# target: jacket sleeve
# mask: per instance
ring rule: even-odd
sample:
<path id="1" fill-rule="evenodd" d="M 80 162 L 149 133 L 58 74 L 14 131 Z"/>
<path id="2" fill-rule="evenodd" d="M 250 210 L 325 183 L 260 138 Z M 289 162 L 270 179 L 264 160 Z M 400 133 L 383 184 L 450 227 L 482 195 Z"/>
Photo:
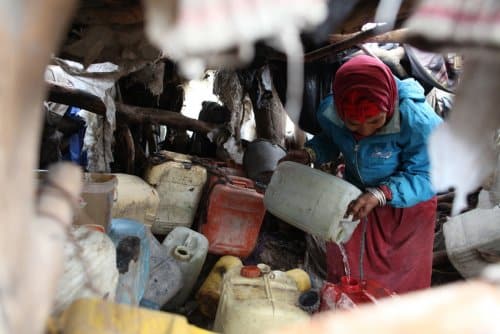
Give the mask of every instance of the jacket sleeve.
<path id="1" fill-rule="evenodd" d="M 402 131 L 408 131 L 407 139 L 401 155 L 401 163 L 398 171 L 389 177 L 386 181 L 381 183 L 388 186 L 392 193 L 392 198 L 390 205 L 396 207 L 410 207 L 420 202 L 425 201 L 433 197 L 435 193 L 432 187 L 430 176 L 430 164 L 427 147 L 428 138 L 433 129 L 442 121 L 427 104 L 410 102 L 412 108 L 428 108 L 424 114 L 413 110 L 414 115 L 418 113 L 418 119 L 414 119 L 410 127 L 407 123 L 405 130 L 403 127 Z"/>
<path id="2" fill-rule="evenodd" d="M 310 140 L 305 143 L 305 146 L 310 148 L 314 151 L 316 160 L 315 158 L 314 164 L 323 164 L 336 159 L 339 154 L 339 150 L 326 133 L 322 132 L 315 136 Z"/>

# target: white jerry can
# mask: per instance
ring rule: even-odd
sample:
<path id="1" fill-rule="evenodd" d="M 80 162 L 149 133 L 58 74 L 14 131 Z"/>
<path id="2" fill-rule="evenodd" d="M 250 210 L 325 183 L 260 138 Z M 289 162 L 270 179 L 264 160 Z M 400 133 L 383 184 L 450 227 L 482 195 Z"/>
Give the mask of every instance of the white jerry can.
<path id="1" fill-rule="evenodd" d="M 117 179 L 116 198 L 112 208 L 112 218 L 125 218 L 137 221 L 151 228 L 156 220 L 160 201 L 158 193 L 154 188 L 141 178 L 134 175 L 116 173 L 115 175 Z"/>
<path id="2" fill-rule="evenodd" d="M 65 241 L 64 246 L 65 259 L 64 264 L 64 270 L 59 279 L 53 306 L 53 314 L 56 315 L 60 313 L 74 301 L 81 298 L 90 297 L 110 300 L 114 300 L 118 283 L 119 275 L 116 265 L 116 252 L 114 244 L 106 234 L 84 225 L 85 226 L 72 226 L 68 232 L 69 238 Z"/>
<path id="3" fill-rule="evenodd" d="M 443 226 L 443 232 L 447 253 L 450 261 L 461 275 L 465 278 L 472 278 L 480 276 L 485 268 L 492 263 L 497 261 L 498 255 L 500 252 L 500 231 L 499 227 L 500 217 L 500 207 L 496 207 L 489 209 L 476 209 L 451 217 Z M 492 259 L 488 259 L 491 255 Z"/>
<path id="4" fill-rule="evenodd" d="M 159 152 L 165 158 L 165 162 L 151 167 L 146 173 L 145 180 L 157 190 L 160 200 L 158 215 L 152 227 L 152 233 L 166 235 L 174 228 L 178 226 L 191 227 L 193 222 L 207 177 L 207 172 L 205 168 L 194 164 L 189 160 L 189 156 L 166 151 Z"/>
<path id="5" fill-rule="evenodd" d="M 179 267 L 183 277 L 183 286 L 180 290 L 164 307 L 168 310 L 174 310 L 185 303 L 191 293 L 192 290 L 200 273 L 206 258 L 208 249 L 208 241 L 205 236 L 186 227 L 179 226 L 170 232 L 164 240 L 162 244 L 166 249 L 167 254 L 172 257 L 174 261 Z"/>
<path id="6" fill-rule="evenodd" d="M 279 164 L 271 179 L 264 196 L 264 205 L 269 212 L 286 222 L 304 231 L 327 240 L 339 243 L 347 241 L 359 222 L 343 218 L 349 203 L 357 198 L 362 193 L 360 189 L 340 178 L 295 162 L 286 161 Z"/>
<path id="7" fill-rule="evenodd" d="M 214 324 L 214 331 L 225 334 L 249 334 L 262 333 L 298 322 L 310 320 L 310 315 L 298 307 L 298 299 L 301 293 L 295 280 L 285 272 L 276 270 L 272 272 L 268 265 L 260 264 L 256 266 L 236 266 L 228 270 L 224 275 L 218 307 Z"/>

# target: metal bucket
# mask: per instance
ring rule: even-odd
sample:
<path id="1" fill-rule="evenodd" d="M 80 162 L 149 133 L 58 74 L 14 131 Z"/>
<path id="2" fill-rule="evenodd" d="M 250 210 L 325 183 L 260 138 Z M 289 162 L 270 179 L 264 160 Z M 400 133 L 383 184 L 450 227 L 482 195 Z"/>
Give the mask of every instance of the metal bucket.
<path id="1" fill-rule="evenodd" d="M 248 177 L 255 181 L 268 184 L 273 173 L 277 166 L 279 160 L 285 156 L 287 152 L 282 146 L 273 143 L 265 139 L 257 139 L 248 144 L 243 157 L 243 165 Z"/>

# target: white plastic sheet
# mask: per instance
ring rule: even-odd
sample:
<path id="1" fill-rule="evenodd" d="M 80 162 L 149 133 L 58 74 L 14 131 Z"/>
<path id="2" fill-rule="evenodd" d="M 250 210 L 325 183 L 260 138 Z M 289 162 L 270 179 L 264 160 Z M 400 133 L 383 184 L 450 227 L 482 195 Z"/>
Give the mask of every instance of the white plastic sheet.
<path id="1" fill-rule="evenodd" d="M 118 66 L 111 63 L 103 63 L 90 65 L 86 70 L 78 63 L 69 61 L 57 60 L 60 65 L 49 65 L 46 70 L 46 81 L 51 81 L 57 84 L 86 91 L 97 96 L 102 100 L 106 107 L 106 118 L 94 114 L 83 110 L 80 115 L 86 120 L 87 126 L 84 142 L 84 150 L 87 150 L 88 162 L 87 170 L 94 172 L 110 172 L 110 164 L 113 160 L 112 150 L 111 149 L 115 127 L 115 118 L 116 108 L 114 100 L 114 85 L 120 74 Z M 70 75 L 66 71 L 77 73 L 80 75 Z"/>
<path id="2" fill-rule="evenodd" d="M 500 104 L 500 94 L 498 94 L 498 78 L 500 78 L 500 62 L 497 53 L 484 51 L 468 54 L 462 82 L 457 92 L 454 106 L 448 119 L 431 135 L 429 150 L 431 162 L 431 176 L 433 185 L 437 191 L 444 191 L 454 186 L 456 195 L 451 214 L 455 215 L 467 206 L 466 201 L 467 194 L 476 190 L 493 171 L 497 163 L 497 157 L 495 139 L 497 130 L 500 126 L 500 114 L 497 109 Z"/>
<path id="3" fill-rule="evenodd" d="M 253 43 L 262 39 L 288 55 L 288 74 L 287 111 L 294 122 L 298 122 L 302 97 L 303 67 L 303 52 L 299 34 L 301 30 L 310 28 L 322 22 L 327 16 L 326 0 L 179 0 L 175 1 L 153 0 L 145 0 L 147 25 L 146 30 L 151 41 L 170 58 L 179 62 L 181 71 L 189 78 L 199 77 L 207 66 L 228 66 L 249 62 L 254 56 Z M 231 54 L 227 52 L 233 49 L 237 50 Z"/>

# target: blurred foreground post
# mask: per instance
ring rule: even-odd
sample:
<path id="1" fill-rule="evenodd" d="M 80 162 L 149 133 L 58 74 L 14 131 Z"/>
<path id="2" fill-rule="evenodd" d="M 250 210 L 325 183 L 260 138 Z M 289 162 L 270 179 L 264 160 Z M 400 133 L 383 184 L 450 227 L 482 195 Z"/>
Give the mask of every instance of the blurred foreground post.
<path id="1" fill-rule="evenodd" d="M 59 166 L 48 175 L 52 185 L 44 190 L 39 204 L 45 208 L 43 216 L 38 217 L 35 199 L 35 175 L 33 171 L 37 166 L 42 117 L 41 106 L 45 91 L 43 76 L 45 68 L 63 36 L 76 4 L 76 0 L 5 0 L 0 2 L 0 62 L 1 66 L 0 85 L 0 183 L 0 333 L 41 333 L 50 309 L 62 261 L 62 245 L 60 241 L 64 236 L 64 227 L 71 222 L 73 208 L 68 198 L 76 197 L 80 190 L 81 176 L 79 169 L 72 166 Z"/>
<path id="2" fill-rule="evenodd" d="M 474 333 L 500 333 L 497 317 L 500 311 L 500 289 L 492 285 L 476 281 L 474 282 L 458 283 L 431 289 L 381 301 L 379 304 L 361 307 L 351 311 L 322 313 L 315 317 L 310 322 L 273 333 L 275 334 L 313 333 L 318 334 L 337 333 L 348 334 L 362 333 L 381 334 L 419 334 L 423 333 L 430 334 L 453 333 L 459 334 Z"/>

